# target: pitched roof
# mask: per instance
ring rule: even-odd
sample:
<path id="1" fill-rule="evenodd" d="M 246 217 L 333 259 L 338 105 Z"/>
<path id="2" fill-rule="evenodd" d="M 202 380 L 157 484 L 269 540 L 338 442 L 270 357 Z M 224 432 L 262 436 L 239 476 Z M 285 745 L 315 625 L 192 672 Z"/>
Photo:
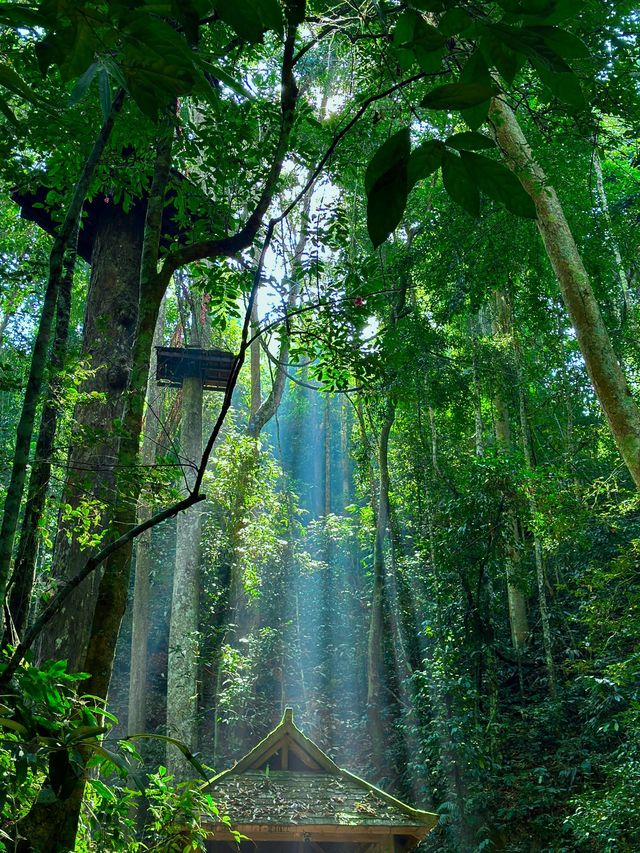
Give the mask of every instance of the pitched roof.
<path id="1" fill-rule="evenodd" d="M 291 709 L 287 709 L 279 725 L 231 768 L 219 774 L 210 781 L 209 786 L 221 812 L 229 815 L 234 825 L 317 825 L 341 827 L 387 827 L 391 832 L 395 827 L 431 829 L 438 819 L 435 814 L 411 807 L 357 776 L 341 768 L 294 725 Z M 290 767 L 289 756 L 294 757 L 295 770 Z M 280 769 L 272 769 L 265 766 L 270 761 Z"/>

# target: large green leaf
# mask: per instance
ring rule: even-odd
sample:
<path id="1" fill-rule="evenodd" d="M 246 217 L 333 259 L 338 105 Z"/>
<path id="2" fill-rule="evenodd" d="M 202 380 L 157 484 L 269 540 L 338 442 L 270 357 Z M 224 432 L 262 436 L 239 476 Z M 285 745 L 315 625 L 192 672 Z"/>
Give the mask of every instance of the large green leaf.
<path id="1" fill-rule="evenodd" d="M 439 168 L 442 162 L 444 147 L 441 142 L 434 140 L 429 140 L 419 146 L 411 152 L 408 163 L 408 188 L 410 191 L 417 182 L 429 176 Z"/>
<path id="2" fill-rule="evenodd" d="M 492 98 L 499 90 L 497 86 L 483 83 L 451 83 L 442 85 L 431 91 L 420 101 L 420 106 L 431 109 L 445 110 L 456 109 L 462 110 L 480 105 Z"/>
<path id="3" fill-rule="evenodd" d="M 480 49 L 488 65 L 495 67 L 498 72 L 509 86 L 512 84 L 515 78 L 518 73 L 526 63 L 527 59 L 524 55 L 509 48 L 505 42 L 499 39 L 491 32 L 487 31 L 480 42 Z"/>
<path id="4" fill-rule="evenodd" d="M 87 93 L 101 65 L 97 62 L 91 64 L 87 70 L 80 77 L 77 81 L 69 97 L 69 104 L 74 105 L 83 99 Z"/>
<path id="5" fill-rule="evenodd" d="M 493 86 L 494 82 L 489 72 L 487 64 L 480 50 L 475 50 L 465 64 L 460 75 L 460 82 L 468 84 L 474 83 L 489 87 Z M 487 118 L 491 99 L 487 99 L 477 106 L 460 111 L 465 122 L 472 131 L 477 130 Z"/>
<path id="6" fill-rule="evenodd" d="M 586 105 L 586 101 L 578 78 L 572 71 L 562 72 L 553 72 L 542 66 L 536 65 L 536 69 L 542 82 L 551 92 L 557 98 L 567 104 L 578 109 L 583 109 Z"/>
<path id="7" fill-rule="evenodd" d="M 408 126 L 394 134 L 376 151 L 367 168 L 365 175 L 365 190 L 368 195 L 376 183 L 384 176 L 387 171 L 401 163 L 406 163 L 410 154 L 410 132 Z"/>
<path id="8" fill-rule="evenodd" d="M 513 172 L 499 162 L 469 151 L 461 151 L 461 160 L 469 178 L 489 197 L 502 204 L 512 213 L 518 216 L 532 219 L 536 219 L 536 210 L 532 199 L 524 189 Z"/>
<path id="9" fill-rule="evenodd" d="M 542 38 L 553 51 L 566 59 L 584 59 L 589 58 L 590 54 L 589 50 L 585 43 L 578 37 L 564 29 L 554 26 L 532 26 L 527 29 Z"/>
<path id="10" fill-rule="evenodd" d="M 231 26 L 240 37 L 250 42 L 260 42 L 266 31 L 271 30 L 281 32 L 284 24 L 283 10 L 277 0 L 214 0 L 213 4 L 223 21 Z"/>
<path id="11" fill-rule="evenodd" d="M 460 156 L 445 150 L 442 163 L 443 182 L 446 190 L 452 199 L 474 217 L 479 216 L 480 208 L 480 194 L 478 188 L 467 171 Z"/>
<path id="12" fill-rule="evenodd" d="M 502 23 L 491 25 L 487 28 L 490 34 L 499 41 L 503 42 L 506 48 L 520 53 L 536 65 L 555 72 L 566 72 L 571 70 L 565 61 L 534 28 L 510 26 Z"/>
<path id="13" fill-rule="evenodd" d="M 35 91 L 28 86 L 11 66 L 4 62 L 0 62 L 0 85 L 7 89 L 11 92 L 18 95 L 32 103 L 39 103 L 41 100 Z"/>
<path id="14" fill-rule="evenodd" d="M 409 128 L 405 128 L 395 134 L 380 147 L 370 162 L 365 175 L 365 187 L 367 194 L 367 222 L 368 232 L 373 244 L 377 248 L 399 224 L 405 210 L 408 191 L 408 163 L 410 151 L 410 139 Z"/>

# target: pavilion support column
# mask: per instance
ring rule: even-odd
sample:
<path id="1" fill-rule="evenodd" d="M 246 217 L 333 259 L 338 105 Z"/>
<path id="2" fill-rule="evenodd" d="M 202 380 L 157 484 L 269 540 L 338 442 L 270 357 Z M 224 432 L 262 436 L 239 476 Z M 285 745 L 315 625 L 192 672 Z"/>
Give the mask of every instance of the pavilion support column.
<path id="1" fill-rule="evenodd" d="M 192 751 L 196 750 L 197 729 L 198 619 L 198 601 L 202 512 L 198 504 L 178 516 L 175 566 L 170 623 L 167 689 L 167 734 L 182 741 Z M 181 439 L 181 453 L 185 478 L 185 491 L 190 492 L 193 488 L 202 454 L 202 405 L 203 397 L 202 378 L 198 377 L 184 377 L 183 389 Z M 177 749 L 169 744 L 167 748 L 167 768 L 178 782 L 194 777 L 195 770 Z"/>

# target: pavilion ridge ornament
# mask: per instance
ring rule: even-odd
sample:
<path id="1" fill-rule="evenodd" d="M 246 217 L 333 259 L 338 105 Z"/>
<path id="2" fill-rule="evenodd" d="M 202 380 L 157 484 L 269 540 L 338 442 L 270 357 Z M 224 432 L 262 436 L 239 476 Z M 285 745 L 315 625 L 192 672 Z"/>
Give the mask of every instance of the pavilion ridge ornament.
<path id="1" fill-rule="evenodd" d="M 276 851 L 282 853 L 390 853 L 413 850 L 437 823 L 437 815 L 410 806 L 346 770 L 340 768 L 295 726 L 291 709 L 286 709 L 282 721 L 269 735 L 231 768 L 213 777 L 208 787 L 222 815 L 229 815 L 233 829 L 250 839 L 240 845 L 241 851 Z M 210 833 L 206 848 L 212 853 L 227 851 L 232 837 L 228 827 L 222 822 L 208 827 Z"/>

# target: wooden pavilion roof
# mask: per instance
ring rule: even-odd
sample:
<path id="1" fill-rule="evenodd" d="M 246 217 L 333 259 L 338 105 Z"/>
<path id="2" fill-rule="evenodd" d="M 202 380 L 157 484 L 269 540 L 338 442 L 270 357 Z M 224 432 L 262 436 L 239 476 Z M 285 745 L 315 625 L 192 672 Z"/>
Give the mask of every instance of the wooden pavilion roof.
<path id="1" fill-rule="evenodd" d="M 219 774 L 211 780 L 208 787 L 222 814 L 229 815 L 233 827 L 254 840 L 314 838 L 318 840 L 349 841 L 357 842 L 402 837 L 407 850 L 419 842 L 437 823 L 437 815 L 408 805 L 339 766 L 294 725 L 291 709 L 287 709 L 279 725 L 231 768 Z M 229 831 L 223 824 L 212 827 L 212 838 L 224 838 Z"/>

